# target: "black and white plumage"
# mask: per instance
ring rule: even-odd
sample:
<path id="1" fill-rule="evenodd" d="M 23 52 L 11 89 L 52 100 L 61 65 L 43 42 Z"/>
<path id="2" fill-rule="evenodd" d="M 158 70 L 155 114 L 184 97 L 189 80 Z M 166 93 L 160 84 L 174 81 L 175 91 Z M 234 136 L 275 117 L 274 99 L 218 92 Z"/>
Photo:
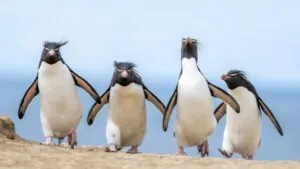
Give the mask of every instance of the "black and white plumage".
<path id="1" fill-rule="evenodd" d="M 148 89 L 135 69 L 135 64 L 128 62 L 116 62 L 115 60 L 114 64 L 115 70 L 110 84 L 108 88 L 101 97 L 101 104 L 95 103 L 91 108 L 88 115 L 87 120 L 88 124 L 92 125 L 97 114 L 100 110 L 105 104 L 109 104 L 108 116 L 106 128 L 106 137 L 108 145 L 106 150 L 110 152 L 115 152 L 120 150 L 124 147 L 131 146 L 131 148 L 126 152 L 131 153 L 138 153 L 138 147 L 142 144 L 146 131 L 147 122 L 146 115 L 146 108 L 145 99 L 153 103 L 158 109 L 163 114 L 165 110 L 165 105 Z"/>
<path id="2" fill-rule="evenodd" d="M 69 136 L 69 143 L 73 149 L 76 142 L 76 128 L 78 125 L 82 116 L 82 110 L 78 94 L 75 87 L 78 86 L 82 88 L 91 95 L 93 99 L 100 103 L 100 97 L 92 86 L 88 82 L 73 71 L 64 61 L 60 52 L 60 48 L 68 42 L 44 42 L 43 48 L 38 68 L 38 72 L 34 80 L 25 93 L 20 103 L 18 113 L 19 119 L 22 119 L 29 104 L 36 95 L 40 94 L 41 98 L 41 106 L 40 115 L 41 123 L 44 135 L 47 138 L 45 144 L 53 144 L 52 139 L 54 138 L 58 138 L 60 142 L 64 137 Z"/>
<path id="3" fill-rule="evenodd" d="M 216 119 L 213 113 L 214 109 L 213 110 L 212 96 L 220 99 L 231 105 L 238 113 L 240 111 L 240 107 L 233 97 L 222 89 L 213 84 L 207 80 L 200 70 L 197 64 L 198 58 L 198 43 L 196 39 L 188 38 L 183 38 L 181 50 L 181 70 L 178 82 L 174 91 L 168 103 L 163 119 L 163 130 L 166 131 L 168 127 L 169 120 L 172 112 L 175 106 L 177 107 L 177 114 L 174 137 L 175 137 L 178 147 L 177 155 L 186 155 L 184 151 L 184 147 L 191 146 L 197 146 L 198 150 L 202 157 L 206 155 L 208 156 L 208 138 L 215 130 L 217 124 Z"/>
<path id="4" fill-rule="evenodd" d="M 218 149 L 225 157 L 229 158 L 235 153 L 240 154 L 243 158 L 248 159 L 252 159 L 256 151 L 259 147 L 261 139 L 261 110 L 267 115 L 279 133 L 279 134 L 283 136 L 283 132 L 279 123 L 272 112 L 260 97 L 255 88 L 247 78 L 244 72 L 239 70 L 231 70 L 226 74 L 221 77 L 226 83 L 229 89 L 229 93 L 235 98 L 241 107 L 241 112 L 238 114 L 230 107 L 225 103 L 221 103 L 215 110 L 215 115 L 218 121 L 227 113 L 226 124 L 223 139 L 222 149 Z"/>

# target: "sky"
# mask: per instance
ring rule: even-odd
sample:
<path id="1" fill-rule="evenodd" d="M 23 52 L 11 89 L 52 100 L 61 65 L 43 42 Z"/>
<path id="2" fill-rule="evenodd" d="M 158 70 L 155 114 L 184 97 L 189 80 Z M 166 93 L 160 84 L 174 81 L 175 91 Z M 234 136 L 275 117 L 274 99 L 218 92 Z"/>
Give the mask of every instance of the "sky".
<path id="1" fill-rule="evenodd" d="M 300 60 L 299 54 L 300 38 L 300 22 L 298 22 L 300 1 L 294 0 L 287 1 L 275 0 L 263 0 L 239 1 L 235 0 L 219 1 L 190 0 L 184 1 L 168 0 L 160 1 L 156 0 L 146 1 L 137 0 L 117 1 L 99 1 L 94 0 L 84 1 L 61 1 L 57 0 L 45 1 L 37 1 L 29 0 L 23 1 L 12 0 L 0 2 L 0 19 L 2 23 L 0 28 L 1 46 L 1 62 L 0 71 L 2 76 L 21 77 L 34 77 L 36 72 L 44 40 L 52 41 L 69 40 L 68 44 L 61 49 L 62 55 L 69 66 L 82 76 L 89 76 L 99 80 L 106 75 L 111 76 L 113 69 L 113 61 L 130 61 L 137 64 L 137 69 L 143 78 L 155 80 L 177 79 L 180 69 L 180 52 L 181 38 L 189 36 L 198 40 L 201 44 L 198 65 L 207 78 L 220 81 L 220 75 L 231 69 L 241 69 L 247 72 L 249 78 L 254 81 L 277 85 L 286 85 L 299 86 L 300 80 L 299 66 Z"/>

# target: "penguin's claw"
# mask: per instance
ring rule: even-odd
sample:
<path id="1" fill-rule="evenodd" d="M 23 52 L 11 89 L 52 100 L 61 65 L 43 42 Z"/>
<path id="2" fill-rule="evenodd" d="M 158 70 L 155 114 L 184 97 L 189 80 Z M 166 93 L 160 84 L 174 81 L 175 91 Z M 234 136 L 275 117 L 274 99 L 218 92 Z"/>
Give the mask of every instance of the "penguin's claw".
<path id="1" fill-rule="evenodd" d="M 227 158 L 231 158 L 233 154 L 234 153 L 228 153 L 224 150 L 220 150 L 222 149 L 218 148 L 219 152 L 224 156 Z"/>
<path id="2" fill-rule="evenodd" d="M 176 154 L 176 155 L 181 156 L 186 156 L 188 155 L 184 152 L 177 151 Z"/>
<path id="3" fill-rule="evenodd" d="M 71 145 L 71 149 L 74 149 L 75 146 L 77 146 L 77 141 L 76 141 L 72 144 Z"/>
<path id="4" fill-rule="evenodd" d="M 49 146 L 54 146 L 56 144 L 53 143 L 43 142 L 39 144 Z"/>
<path id="5" fill-rule="evenodd" d="M 109 145 L 105 147 L 105 152 L 116 152 L 122 149 L 117 146 L 113 144 L 109 144 Z"/>
<path id="6" fill-rule="evenodd" d="M 198 153 L 202 155 L 200 156 L 203 157 L 207 156 L 208 158 L 209 154 L 208 142 L 206 139 L 201 145 L 197 146 L 198 150 Z"/>
<path id="7" fill-rule="evenodd" d="M 52 142 L 46 142 L 48 141 L 40 143 L 43 145 L 48 145 L 52 146 L 56 145 Z"/>
<path id="8" fill-rule="evenodd" d="M 139 154 L 140 152 L 138 150 L 138 146 L 133 146 L 125 153 L 134 154 Z"/>
<path id="9" fill-rule="evenodd" d="M 69 146 L 69 143 L 67 142 L 62 142 L 60 145 L 60 146 L 65 147 Z"/>
<path id="10" fill-rule="evenodd" d="M 46 145 L 55 145 L 53 142 L 52 137 L 46 137 L 46 141 L 41 143 L 41 144 Z"/>
<path id="11" fill-rule="evenodd" d="M 176 155 L 181 156 L 187 156 L 187 155 L 184 151 L 184 149 L 180 147 L 176 153 Z"/>
<path id="12" fill-rule="evenodd" d="M 253 158 L 253 156 L 251 155 L 243 155 L 242 158 L 248 160 L 252 160 Z"/>

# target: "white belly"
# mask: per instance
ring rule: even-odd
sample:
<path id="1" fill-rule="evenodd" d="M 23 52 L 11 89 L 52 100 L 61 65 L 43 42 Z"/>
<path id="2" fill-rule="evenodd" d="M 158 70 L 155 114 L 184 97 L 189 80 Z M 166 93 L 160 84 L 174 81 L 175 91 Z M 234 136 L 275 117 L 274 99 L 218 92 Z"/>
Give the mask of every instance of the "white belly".
<path id="1" fill-rule="evenodd" d="M 62 137 L 69 135 L 78 125 L 82 116 L 82 111 L 79 98 L 77 93 L 75 84 L 72 76 L 69 70 L 66 65 L 62 64 L 61 62 L 57 62 L 56 64 L 50 65 L 46 63 L 42 63 L 39 70 L 38 81 L 38 86 L 40 91 L 41 101 L 41 122 L 45 136 Z"/>
<path id="2" fill-rule="evenodd" d="M 200 145 L 207 137 L 213 133 L 216 127 L 216 120 L 213 113 L 213 107 L 211 94 L 208 87 L 206 80 L 198 70 L 196 66 L 192 64 L 196 62 L 189 60 L 183 60 L 183 71 L 178 83 L 177 113 L 177 120 L 175 128 L 176 137 L 177 143 L 181 146 L 189 146 Z"/>
<path id="3" fill-rule="evenodd" d="M 223 149 L 224 149 L 230 152 L 238 153 L 242 155 L 253 155 L 258 147 L 259 142 L 261 133 L 261 118 L 257 104 L 255 96 L 244 87 L 239 87 L 232 91 L 229 91 L 239 104 L 241 108 L 241 112 L 238 114 L 229 106 L 227 104 L 226 109 L 227 113 L 226 118 L 226 123 L 224 135 L 223 145 Z"/>
<path id="4" fill-rule="evenodd" d="M 125 146 L 131 146 L 140 145 L 143 140 L 144 136 L 146 132 L 146 112 L 145 99 L 144 92 L 142 86 L 132 83 L 125 87 L 118 85 L 120 84 L 115 84 L 115 86 L 110 89 L 109 110 L 109 114 L 107 124 L 107 133 L 106 135 L 108 143 L 113 143 L 118 145 L 122 147 Z"/>

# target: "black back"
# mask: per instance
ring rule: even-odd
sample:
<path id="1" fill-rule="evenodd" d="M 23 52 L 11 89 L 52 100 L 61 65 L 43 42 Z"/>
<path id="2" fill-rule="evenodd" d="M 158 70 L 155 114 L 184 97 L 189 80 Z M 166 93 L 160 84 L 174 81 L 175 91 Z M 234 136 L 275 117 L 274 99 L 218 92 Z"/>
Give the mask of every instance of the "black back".
<path id="1" fill-rule="evenodd" d="M 60 48 L 68 43 L 68 41 L 60 42 L 53 42 L 45 41 L 44 43 L 42 52 L 39 64 L 39 68 L 42 62 L 45 62 L 49 64 L 54 64 L 58 62 L 59 61 L 63 61 L 61 62 L 65 63 L 62 57 L 60 52 Z M 50 54 L 51 52 L 53 53 L 52 55 Z"/>
<path id="2" fill-rule="evenodd" d="M 126 86 L 130 84 L 131 83 L 135 83 L 139 85 L 142 85 L 142 80 L 140 76 L 138 74 L 135 69 L 136 65 L 134 63 L 130 62 L 120 62 L 114 61 L 114 65 L 115 71 L 114 69 L 113 78 L 112 76 L 110 87 L 112 87 L 116 84 L 118 84 L 122 86 Z M 122 73 L 126 73 L 127 75 L 126 77 L 122 76 Z"/>

